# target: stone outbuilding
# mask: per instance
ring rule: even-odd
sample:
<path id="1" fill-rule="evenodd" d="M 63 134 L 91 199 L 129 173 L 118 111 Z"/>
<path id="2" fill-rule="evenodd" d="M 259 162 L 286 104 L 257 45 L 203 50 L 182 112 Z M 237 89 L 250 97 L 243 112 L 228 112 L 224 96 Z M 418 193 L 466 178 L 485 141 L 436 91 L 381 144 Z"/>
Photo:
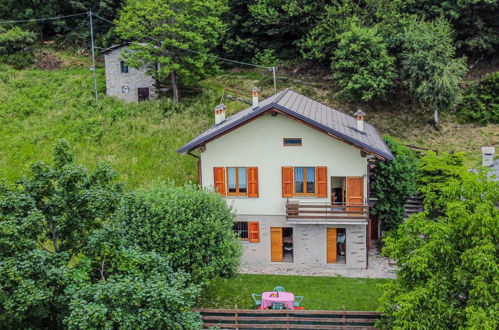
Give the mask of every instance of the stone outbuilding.
<path id="1" fill-rule="evenodd" d="M 129 67 L 125 64 L 124 55 L 128 52 L 134 52 L 129 48 L 127 43 L 109 47 L 103 51 L 105 62 L 106 86 L 106 95 L 117 97 L 127 102 L 138 102 L 151 99 L 157 96 L 155 84 L 155 80 L 146 74 L 146 68 L 137 69 Z"/>

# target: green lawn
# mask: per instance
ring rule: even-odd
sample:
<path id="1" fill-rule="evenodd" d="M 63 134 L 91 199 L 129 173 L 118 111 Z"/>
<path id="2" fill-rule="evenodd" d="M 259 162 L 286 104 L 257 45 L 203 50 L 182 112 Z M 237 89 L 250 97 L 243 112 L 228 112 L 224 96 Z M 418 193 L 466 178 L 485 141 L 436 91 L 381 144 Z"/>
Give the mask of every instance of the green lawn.
<path id="1" fill-rule="evenodd" d="M 256 275 L 240 274 L 235 279 L 217 279 L 206 288 L 198 304 L 199 308 L 239 308 L 246 309 L 253 308 L 253 301 L 250 293 L 260 294 L 265 291 L 271 291 L 274 286 L 281 285 L 288 291 L 298 295 L 304 295 L 302 304 L 306 310 L 340 310 L 344 305 L 347 310 L 375 311 L 379 305 L 378 300 L 383 291 L 380 285 L 390 280 L 380 279 L 347 278 L 339 277 L 319 277 L 276 275 Z"/>

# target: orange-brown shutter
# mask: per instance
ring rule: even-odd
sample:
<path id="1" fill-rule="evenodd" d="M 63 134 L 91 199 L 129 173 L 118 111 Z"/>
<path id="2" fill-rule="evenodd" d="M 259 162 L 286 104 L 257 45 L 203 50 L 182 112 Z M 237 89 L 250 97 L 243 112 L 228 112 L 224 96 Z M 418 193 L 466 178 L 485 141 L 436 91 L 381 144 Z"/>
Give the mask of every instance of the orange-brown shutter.
<path id="1" fill-rule="evenodd" d="M 337 233 L 337 229 L 335 228 L 327 228 L 327 263 L 335 263 L 337 260 L 337 238 L 336 240 Z"/>
<path id="2" fill-rule="evenodd" d="M 319 166 L 317 167 L 316 168 L 316 197 L 319 198 L 327 198 L 327 167 L 323 166 Z"/>
<path id="3" fill-rule="evenodd" d="M 271 232 L 271 261 L 274 262 L 282 262 L 283 260 L 283 249 L 282 232 L 282 228 L 280 227 L 272 227 L 270 228 Z"/>
<path id="4" fill-rule="evenodd" d="M 259 226 L 259 222 L 250 222 L 248 223 L 249 231 L 249 242 L 256 243 L 258 243 L 260 240 Z"/>
<path id="5" fill-rule="evenodd" d="M 247 168 L 248 192 L 248 197 L 257 197 L 259 196 L 258 187 L 258 168 L 256 167 L 249 167 Z"/>
<path id="6" fill-rule="evenodd" d="M 293 167 L 282 167 L 282 197 L 293 197 L 293 182 L 294 178 L 293 171 Z"/>
<path id="7" fill-rule="evenodd" d="M 363 190 L 363 177 L 347 177 L 347 206 L 363 205 L 364 201 Z M 359 207 L 355 208 L 347 208 L 348 211 L 357 213 L 362 213 L 363 209 Z"/>
<path id="8" fill-rule="evenodd" d="M 226 194 L 225 172 L 225 167 L 214 167 L 214 186 L 217 191 L 223 196 L 227 195 Z"/>

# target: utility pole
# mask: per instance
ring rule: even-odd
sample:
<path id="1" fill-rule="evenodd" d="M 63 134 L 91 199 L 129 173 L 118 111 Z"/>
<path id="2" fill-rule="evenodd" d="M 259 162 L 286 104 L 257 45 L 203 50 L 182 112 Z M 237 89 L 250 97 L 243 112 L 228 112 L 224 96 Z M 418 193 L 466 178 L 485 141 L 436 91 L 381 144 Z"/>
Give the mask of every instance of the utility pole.
<path id="1" fill-rule="evenodd" d="M 93 65 L 92 69 L 93 73 L 94 86 L 94 90 L 96 102 L 98 101 L 98 93 L 97 86 L 96 69 L 95 53 L 93 29 L 92 10 L 88 12 L 90 29 L 91 45 L 91 49 Z"/>
<path id="2" fill-rule="evenodd" d="M 273 75 L 274 85 L 274 93 L 277 94 L 277 90 L 276 77 L 276 68 L 274 65 L 272 68 Z"/>

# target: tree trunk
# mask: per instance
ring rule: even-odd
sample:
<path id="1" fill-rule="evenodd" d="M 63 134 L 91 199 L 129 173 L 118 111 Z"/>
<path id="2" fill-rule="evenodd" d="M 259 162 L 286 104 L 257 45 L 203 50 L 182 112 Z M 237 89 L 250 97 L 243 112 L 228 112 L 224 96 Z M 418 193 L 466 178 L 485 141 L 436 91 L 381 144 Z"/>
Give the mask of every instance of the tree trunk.
<path id="1" fill-rule="evenodd" d="M 171 74 L 171 81 L 172 85 L 173 97 L 174 101 L 177 102 L 179 101 L 179 94 L 177 80 L 176 70 L 173 70 Z"/>
<path id="2" fill-rule="evenodd" d="M 435 127 L 438 131 L 439 127 L 439 122 L 438 113 L 438 109 L 435 109 L 434 112 L 434 121 Z"/>

